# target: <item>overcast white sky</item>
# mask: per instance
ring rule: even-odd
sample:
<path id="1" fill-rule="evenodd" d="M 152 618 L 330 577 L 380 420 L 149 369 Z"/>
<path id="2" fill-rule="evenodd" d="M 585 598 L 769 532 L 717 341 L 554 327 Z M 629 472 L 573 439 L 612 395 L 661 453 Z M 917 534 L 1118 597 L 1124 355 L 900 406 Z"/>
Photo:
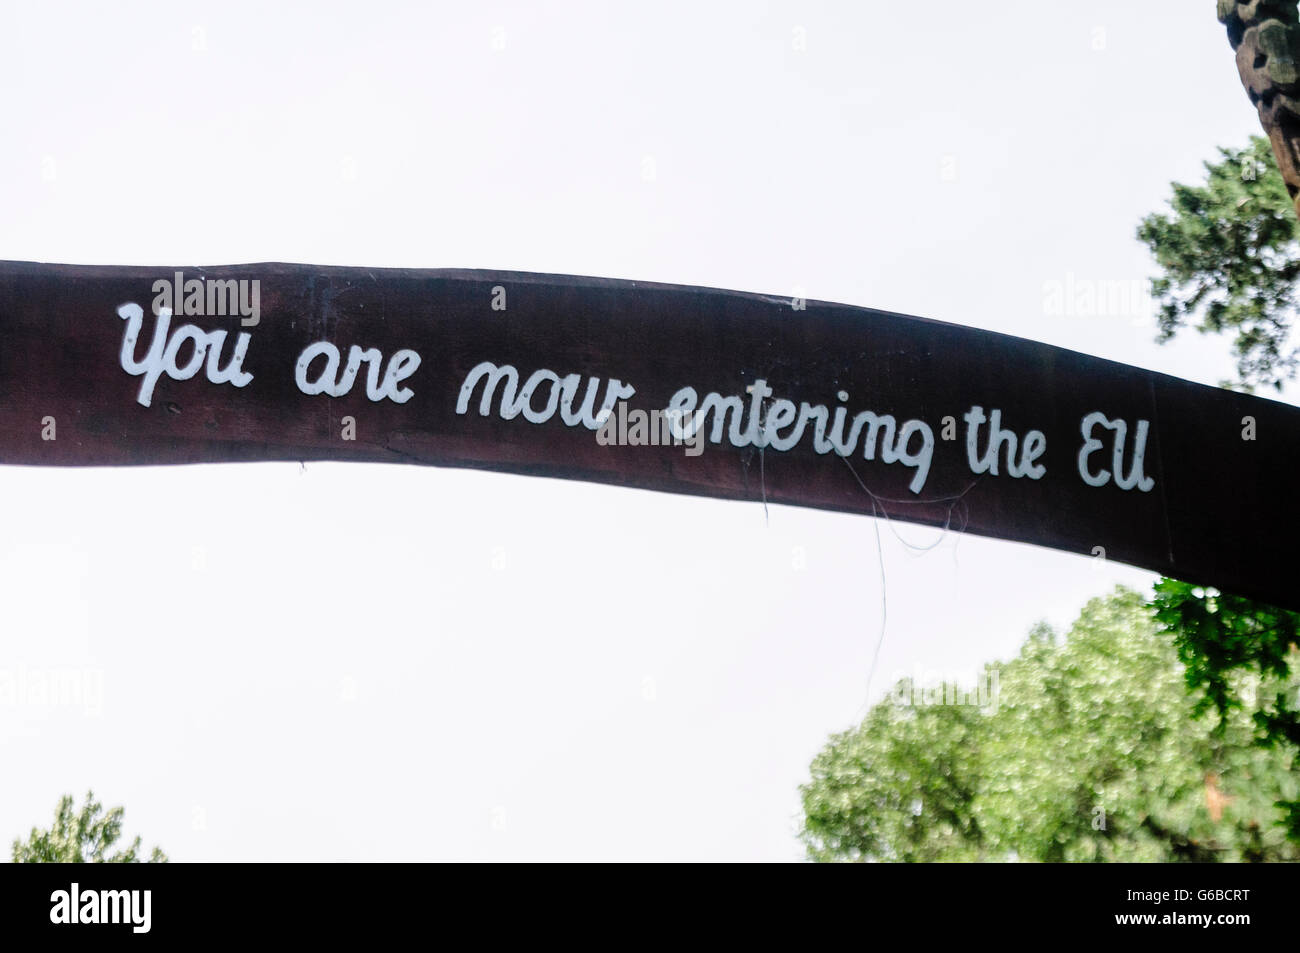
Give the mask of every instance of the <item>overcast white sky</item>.
<path id="1" fill-rule="evenodd" d="M 1155 346 L 1150 317 L 1045 314 L 1045 282 L 1145 280 L 1151 264 L 1132 234 L 1140 216 L 1162 205 L 1170 179 L 1196 179 L 1202 161 L 1258 131 L 1212 3 L 1178 0 L 970 3 L 653 3 L 6 5 L 0 21 L 4 146 L 0 151 L 0 259 L 159 266 L 266 261 L 565 272 L 790 294 L 900 311 L 1019 335 L 1212 384 L 1230 373 L 1224 339 Z M 872 698 L 903 672 L 967 673 L 1014 652 L 1036 619 L 1066 625 L 1090 596 L 1153 581 L 1146 572 L 1021 545 L 957 536 L 918 556 L 884 526 L 884 581 L 871 519 L 688 498 L 575 483 L 401 466 L 271 465 L 66 471 L 0 467 L 0 674 L 31 679 L 81 671 L 103 690 L 88 707 L 0 701 L 0 843 L 48 821 L 59 794 L 86 790 L 127 808 L 127 827 L 181 859 L 799 859 L 797 788 L 826 737 L 861 718 L 886 588 L 889 615 Z M 938 532 L 902 524 L 896 536 L 927 546 Z"/>

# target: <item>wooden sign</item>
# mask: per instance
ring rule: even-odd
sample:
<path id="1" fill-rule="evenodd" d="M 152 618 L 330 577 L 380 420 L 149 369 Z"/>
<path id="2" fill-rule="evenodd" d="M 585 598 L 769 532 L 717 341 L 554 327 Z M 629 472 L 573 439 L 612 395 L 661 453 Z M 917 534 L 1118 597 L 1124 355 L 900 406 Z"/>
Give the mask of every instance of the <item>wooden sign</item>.
<path id="1" fill-rule="evenodd" d="M 1300 504 L 1292 490 L 1300 460 L 1300 410 L 1279 403 L 1204 386 L 1018 338 L 863 308 L 746 293 L 590 278 L 480 271 L 369 269 L 270 264 L 210 268 L 93 267 L 3 262 L 0 266 L 0 464 L 117 465 L 270 460 L 356 460 L 468 467 L 877 515 L 1111 559 L 1300 610 L 1293 549 L 1300 530 Z"/>

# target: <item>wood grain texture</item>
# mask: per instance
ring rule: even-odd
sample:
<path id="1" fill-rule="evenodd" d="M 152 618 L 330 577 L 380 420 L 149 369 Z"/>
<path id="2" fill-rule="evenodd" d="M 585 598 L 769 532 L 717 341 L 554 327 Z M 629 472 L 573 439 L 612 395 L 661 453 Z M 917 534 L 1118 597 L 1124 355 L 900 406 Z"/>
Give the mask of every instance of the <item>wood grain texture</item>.
<path id="1" fill-rule="evenodd" d="M 811 301 L 797 311 L 789 298 L 603 279 L 484 271 L 369 269 L 267 264 L 195 268 L 153 268 L 0 263 L 0 463 L 30 465 L 128 465 L 270 460 L 356 460 L 478 468 L 748 501 L 760 500 L 893 518 L 1087 554 L 1102 546 L 1105 557 L 1300 610 L 1294 550 L 1300 525 L 1300 506 L 1292 489 L 1300 456 L 1300 411 L 1287 405 L 1196 384 L 1022 339 L 875 310 Z M 938 439 L 945 416 L 957 418 L 959 440 L 936 439 L 933 463 L 920 495 L 908 489 L 914 471 L 901 465 L 814 452 L 807 439 L 787 452 L 709 443 L 698 457 L 664 446 L 601 446 L 586 428 L 488 416 L 455 412 L 461 383 L 483 361 L 515 365 L 524 377 L 536 369 L 617 379 L 636 386 L 629 408 L 663 409 L 680 387 L 743 397 L 756 378 L 792 401 L 846 407 L 926 421 Z M 178 271 L 196 277 L 260 281 L 261 311 L 243 366 L 254 378 L 246 387 L 162 378 L 148 408 L 136 402 L 141 383 L 118 362 L 125 325 L 116 310 L 127 301 L 143 306 L 151 335 L 153 283 Z M 305 346 L 316 341 L 419 352 L 422 364 L 407 382 L 414 394 L 405 404 L 369 400 L 360 385 L 344 397 L 308 396 L 295 384 L 294 365 Z M 1151 492 L 1087 486 L 1079 477 L 1080 420 L 1097 410 L 1112 418 L 1150 421 L 1145 472 L 1155 481 Z M 974 405 L 1001 410 L 1004 427 L 1047 435 L 1042 480 L 970 472 L 962 416 Z M 177 317 L 172 321 L 237 334 L 239 317 Z M 345 415 L 356 420 L 356 440 L 340 438 Z M 496 287 L 506 289 L 506 311 L 491 309 Z M 1245 417 L 1255 418 L 1256 440 L 1241 439 Z M 43 419 L 57 422 L 57 439 L 43 439 Z"/>

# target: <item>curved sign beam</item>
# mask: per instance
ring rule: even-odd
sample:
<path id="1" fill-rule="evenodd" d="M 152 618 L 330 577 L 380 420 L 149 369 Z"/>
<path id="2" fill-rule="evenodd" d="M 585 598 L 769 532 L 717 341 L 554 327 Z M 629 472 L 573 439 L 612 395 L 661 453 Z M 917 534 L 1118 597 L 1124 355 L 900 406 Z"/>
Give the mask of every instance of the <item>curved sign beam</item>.
<path id="1" fill-rule="evenodd" d="M 994 333 L 858 307 L 716 290 L 601 279 L 484 271 L 368 269 L 275 264 L 170 269 L 0 263 L 0 464 L 107 465 L 276 460 L 357 460 L 467 467 L 878 515 L 1112 559 L 1300 610 L 1294 548 L 1300 535 L 1300 505 L 1293 490 L 1300 458 L 1300 409 Z"/>

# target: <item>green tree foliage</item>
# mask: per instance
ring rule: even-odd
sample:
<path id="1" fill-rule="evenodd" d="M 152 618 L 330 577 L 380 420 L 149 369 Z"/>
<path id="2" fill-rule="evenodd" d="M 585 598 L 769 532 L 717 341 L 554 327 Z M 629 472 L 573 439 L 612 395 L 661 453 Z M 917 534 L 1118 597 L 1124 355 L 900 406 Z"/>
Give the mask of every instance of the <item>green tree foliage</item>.
<path id="1" fill-rule="evenodd" d="M 1296 283 L 1300 273 L 1300 226 L 1267 140 L 1256 136 L 1245 150 L 1220 149 L 1220 161 L 1206 164 L 1207 177 L 1204 186 L 1174 184 L 1169 215 L 1149 215 L 1138 228 L 1138 238 L 1149 246 L 1163 272 L 1151 285 L 1161 304 L 1160 335 L 1166 341 L 1189 323 L 1204 332 L 1234 332 L 1239 386 L 1248 390 L 1263 384 L 1277 388 L 1297 375 L 1298 351 L 1289 342 L 1296 311 Z M 1255 722 L 1258 743 L 1294 754 L 1300 747 L 1300 701 L 1294 698 L 1292 675 L 1300 670 L 1296 651 L 1300 614 L 1166 578 L 1157 585 L 1153 607 L 1163 631 L 1172 636 L 1190 690 L 1198 694 L 1197 714 L 1213 708 L 1224 724 L 1232 713 L 1244 713 Z M 1300 845 L 1300 800 L 1283 803 L 1290 839 Z"/>
<path id="2" fill-rule="evenodd" d="M 1199 693 L 1198 714 L 1212 708 L 1217 713 L 1221 730 L 1234 712 L 1243 713 L 1254 722 L 1257 744 L 1294 753 L 1300 749 L 1300 692 L 1295 674 L 1300 672 L 1300 613 L 1280 609 L 1240 597 L 1166 578 L 1157 583 L 1152 604 L 1161 627 L 1169 634 L 1184 665 L 1187 689 Z M 1285 823 L 1292 841 L 1300 845 L 1300 799 L 1279 802 L 1286 814 Z"/>
<path id="3" fill-rule="evenodd" d="M 1168 341 L 1183 327 L 1192 326 L 1203 332 L 1233 333 L 1239 387 L 1249 390 L 1262 385 L 1277 388 L 1297 374 L 1298 355 L 1289 340 L 1296 309 L 1296 282 L 1300 275 L 1300 225 L 1267 140 L 1256 136 L 1245 149 L 1219 149 L 1220 161 L 1205 164 L 1207 175 L 1204 185 L 1172 184 L 1169 214 L 1150 214 L 1140 224 L 1136 236 L 1150 248 L 1162 272 L 1152 280 L 1152 293 L 1160 303 L 1159 340 Z"/>
<path id="4" fill-rule="evenodd" d="M 33 828 L 26 843 L 15 839 L 12 848 L 12 860 L 17 863 L 140 863 L 141 841 L 138 837 L 124 849 L 111 850 L 120 837 L 124 810 L 121 806 L 104 812 L 101 804 L 94 799 L 93 792 L 87 792 L 85 803 L 79 812 L 75 810 L 72 796 L 63 796 L 57 807 L 53 826 L 47 831 Z M 168 859 L 159 848 L 154 847 L 148 862 L 163 863 Z"/>
<path id="5" fill-rule="evenodd" d="M 1300 859 L 1300 846 L 1287 842 L 1277 802 L 1296 797 L 1297 776 L 1291 772 L 1292 752 L 1256 746 L 1251 718 L 1232 708 L 1219 724 L 1194 717 L 1200 698 L 1189 694 L 1179 656 L 1138 593 L 1119 588 L 1111 597 L 1091 601 L 1063 639 L 1041 624 L 1035 628 L 1015 659 L 988 672 L 995 690 L 984 705 L 924 704 L 905 682 L 872 709 L 859 727 L 835 736 L 813 762 L 810 781 L 801 788 L 805 815 L 803 839 L 814 860 L 1238 861 Z"/>

